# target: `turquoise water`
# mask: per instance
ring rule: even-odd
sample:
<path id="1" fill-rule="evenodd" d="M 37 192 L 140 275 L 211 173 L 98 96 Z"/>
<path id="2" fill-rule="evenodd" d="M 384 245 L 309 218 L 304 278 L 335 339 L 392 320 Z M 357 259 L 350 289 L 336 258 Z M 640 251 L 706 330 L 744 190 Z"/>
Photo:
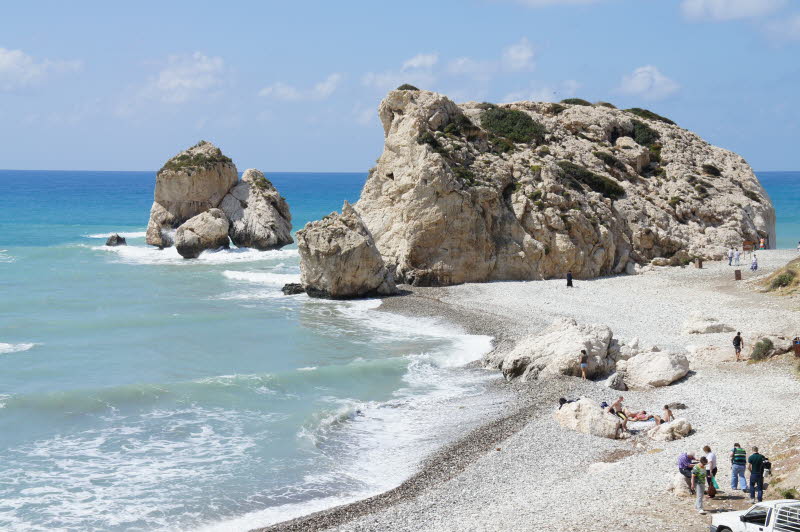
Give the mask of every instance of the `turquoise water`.
<path id="1" fill-rule="evenodd" d="M 300 278 L 296 247 L 266 252 L 241 249 L 206 253 L 194 262 L 181 259 L 173 249 L 161 251 L 146 247 L 143 239 L 155 176 L 149 172 L 0 172 L 0 414 L 0 530 L 243 530 L 389 489 L 411 473 L 418 460 L 461 429 L 466 415 L 458 404 L 481 393 L 487 375 L 457 368 L 488 350 L 489 338 L 469 336 L 435 321 L 410 319 L 374 310 L 377 301 L 331 302 L 280 294 L 281 285 Z M 340 208 L 343 200 L 357 200 L 364 174 L 270 174 L 271 179 L 291 204 L 295 228 Z M 110 231 L 128 236 L 128 247 L 108 248 L 102 245 Z"/>
<path id="2" fill-rule="evenodd" d="M 489 349 L 489 338 L 468 336 L 444 324 L 373 311 L 376 301 L 330 302 L 280 294 L 279 287 L 300 277 L 296 247 L 267 252 L 235 249 L 204 254 L 197 261 L 185 261 L 172 249 L 160 251 L 145 246 L 143 237 L 152 198 L 152 172 L 40 172 L 0 171 L 0 405 L 0 530 L 244 530 L 383 491 L 401 482 L 424 455 L 475 421 L 483 410 L 464 408 L 464 402 L 480 396 L 487 374 L 457 368 Z M 295 229 L 357 199 L 365 174 L 269 174 L 292 208 Z M 778 210 L 778 245 L 792 248 L 800 238 L 800 173 L 759 173 Z M 131 245 L 118 248 L 103 247 L 105 236 L 122 231 Z"/>

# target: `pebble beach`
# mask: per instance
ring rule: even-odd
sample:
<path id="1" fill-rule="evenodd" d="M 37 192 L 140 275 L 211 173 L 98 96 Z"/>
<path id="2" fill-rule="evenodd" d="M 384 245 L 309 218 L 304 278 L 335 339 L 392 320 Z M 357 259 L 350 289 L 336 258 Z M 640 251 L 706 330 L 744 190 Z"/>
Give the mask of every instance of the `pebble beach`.
<path id="1" fill-rule="evenodd" d="M 740 492 L 731 492 L 727 452 L 736 440 L 748 449 L 756 444 L 767 457 L 788 436 L 787 428 L 800 424 L 800 411 L 796 407 L 800 381 L 789 358 L 758 363 L 735 362 L 730 339 L 734 333 L 685 334 L 683 325 L 692 313 L 712 317 L 743 332 L 746 354 L 760 334 L 799 335 L 798 298 L 781 298 L 760 291 L 759 280 L 797 256 L 796 251 L 774 250 L 758 252 L 760 269 L 755 273 L 742 266 L 744 281 L 734 281 L 734 268 L 723 262 L 706 263 L 704 267 L 658 268 L 639 275 L 576 281 L 574 289 L 567 289 L 561 280 L 468 284 L 444 288 L 413 288 L 405 296 L 386 299 L 380 310 L 416 316 L 437 316 L 477 334 L 490 334 L 499 346 L 539 332 L 558 317 L 571 317 L 580 323 L 608 325 L 617 338 L 686 352 L 691 362 L 689 375 L 668 387 L 618 393 L 599 383 L 561 376 L 524 383 L 506 383 L 500 376 L 490 389 L 502 404 L 484 425 L 424 461 L 419 472 L 397 488 L 379 496 L 269 527 L 263 530 L 427 530 L 532 530 L 563 531 L 640 530 L 683 531 L 706 529 L 713 512 L 747 507 L 747 501 Z M 688 408 L 674 412 L 690 422 L 694 430 L 685 439 L 657 443 L 637 435 L 621 440 L 608 440 L 564 429 L 552 418 L 559 397 L 584 397 L 609 402 L 621 393 L 630 409 L 657 411 L 666 403 L 683 402 Z M 691 501 L 666 491 L 676 471 L 677 455 L 690 450 L 700 455 L 703 446 L 708 444 L 719 456 L 721 493 L 708 507 L 710 515 L 697 515 Z"/>

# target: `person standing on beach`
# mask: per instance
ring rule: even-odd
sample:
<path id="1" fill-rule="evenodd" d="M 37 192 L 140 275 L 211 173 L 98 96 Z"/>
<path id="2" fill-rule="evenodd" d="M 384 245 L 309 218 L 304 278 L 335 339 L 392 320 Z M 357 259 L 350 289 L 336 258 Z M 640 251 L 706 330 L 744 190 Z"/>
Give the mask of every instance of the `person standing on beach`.
<path id="1" fill-rule="evenodd" d="M 743 345 L 743 339 L 741 335 L 741 332 L 737 332 L 737 334 L 733 340 L 733 344 L 735 351 L 736 361 L 738 362 L 742 361 L 741 357 L 741 353 Z"/>
<path id="2" fill-rule="evenodd" d="M 740 252 L 737 247 L 734 251 L 734 265 L 738 267 L 739 265 L 740 267 L 740 262 L 741 252 Z"/>
<path id="3" fill-rule="evenodd" d="M 692 470 L 692 477 L 691 488 L 692 492 L 696 494 L 696 500 L 695 507 L 700 515 L 705 515 L 706 513 L 703 507 L 703 498 L 705 490 L 705 485 L 707 477 L 706 468 L 708 461 L 706 457 L 700 457 L 700 463 L 696 464 Z"/>
<path id="4" fill-rule="evenodd" d="M 758 268 L 758 264 L 756 254 L 754 253 L 752 257 L 751 265 L 750 269 L 755 272 Z"/>
<path id="5" fill-rule="evenodd" d="M 753 446 L 753 453 L 748 459 L 748 463 L 747 467 L 750 472 L 750 489 L 749 494 L 750 498 L 750 502 L 754 504 L 756 502 L 755 495 L 756 486 L 758 490 L 758 502 L 762 502 L 763 492 L 763 477 L 765 457 L 758 452 L 758 446 Z"/>
<path id="6" fill-rule="evenodd" d="M 705 453 L 705 457 L 708 461 L 707 469 L 708 473 L 708 482 L 709 486 L 713 486 L 713 479 L 716 475 L 718 470 L 717 465 L 717 458 L 715 453 L 711 450 L 710 446 L 707 445 L 702 448 Z"/>
<path id="7" fill-rule="evenodd" d="M 573 275 L 571 271 L 568 271 L 566 277 L 567 287 L 573 287 Z"/>
<path id="8" fill-rule="evenodd" d="M 745 469 L 747 461 L 747 457 L 745 449 L 741 448 L 740 443 L 735 443 L 730 455 L 732 463 L 731 482 L 731 489 L 733 490 L 740 489 L 745 492 L 747 492 L 747 484 L 745 476 Z"/>
<path id="9" fill-rule="evenodd" d="M 588 355 L 586 349 L 582 350 L 579 358 L 580 362 L 580 366 L 582 375 L 582 381 L 587 379 L 586 373 L 588 366 Z"/>
<path id="10" fill-rule="evenodd" d="M 728 260 L 729 262 L 729 267 L 730 265 L 731 267 L 734 256 L 734 249 L 732 248 L 730 248 L 727 253 Z"/>

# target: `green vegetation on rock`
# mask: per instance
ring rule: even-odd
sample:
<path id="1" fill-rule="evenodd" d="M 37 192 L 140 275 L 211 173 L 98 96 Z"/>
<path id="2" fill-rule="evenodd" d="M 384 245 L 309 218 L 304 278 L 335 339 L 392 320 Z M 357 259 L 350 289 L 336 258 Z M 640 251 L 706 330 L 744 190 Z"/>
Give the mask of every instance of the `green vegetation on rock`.
<path id="1" fill-rule="evenodd" d="M 761 198 L 755 193 L 754 192 L 749 190 L 744 190 L 744 195 L 751 200 L 759 203 L 761 202 Z"/>
<path id="2" fill-rule="evenodd" d="M 617 109 L 617 108 L 614 104 L 607 102 L 601 101 L 597 101 L 594 105 L 613 109 Z"/>
<path id="3" fill-rule="evenodd" d="M 607 152 L 596 151 L 592 154 L 603 162 L 610 167 L 625 171 L 626 169 L 625 165 L 621 161 L 611 154 Z"/>
<path id="4" fill-rule="evenodd" d="M 796 271 L 792 270 L 787 270 L 773 278 L 770 284 L 770 288 L 774 290 L 791 286 L 797 277 Z"/>
<path id="5" fill-rule="evenodd" d="M 630 108 L 625 111 L 637 116 L 641 118 L 659 121 L 665 123 L 672 125 L 676 125 L 675 122 L 669 119 L 646 109 L 638 108 Z"/>
<path id="6" fill-rule="evenodd" d="M 459 136 L 464 136 L 468 138 L 473 138 L 480 134 L 480 129 L 474 125 L 470 119 L 464 115 L 460 114 L 444 127 L 444 133 Z"/>
<path id="7" fill-rule="evenodd" d="M 412 85 L 408 84 L 403 84 L 396 88 L 398 89 L 395 90 L 413 91 L 417 91 L 421 90 Z"/>
<path id="8" fill-rule="evenodd" d="M 567 108 L 566 106 L 558 104 L 559 103 L 553 103 L 548 106 L 547 111 L 549 113 L 553 115 L 557 115 L 566 110 Z"/>
<path id="9" fill-rule="evenodd" d="M 540 142 L 543 140 L 546 130 L 543 125 L 533 119 L 530 115 L 521 111 L 502 108 L 494 108 L 483 111 L 481 115 L 481 123 L 484 128 L 498 136 L 503 137 L 515 143 L 529 143 L 535 141 Z"/>
<path id="10" fill-rule="evenodd" d="M 560 161 L 558 164 L 564 173 L 564 176 L 570 181 L 574 188 L 580 188 L 581 184 L 587 186 L 594 191 L 599 193 L 611 199 L 618 199 L 625 195 L 625 190 L 616 182 L 606 177 L 594 173 L 583 167 L 568 161 Z"/>
<path id="11" fill-rule="evenodd" d="M 637 120 L 632 120 L 633 128 L 634 126 L 633 135 L 634 140 L 639 144 L 648 148 L 657 142 L 660 138 L 660 134 L 645 123 Z"/>
<path id="12" fill-rule="evenodd" d="M 174 171 L 179 171 L 188 168 L 207 168 L 214 164 L 223 163 L 232 163 L 231 159 L 223 154 L 218 147 L 211 154 L 201 153 L 193 153 L 185 152 L 167 161 L 158 173 L 169 170 Z M 206 141 L 201 141 L 190 150 L 206 144 Z"/>
<path id="13" fill-rule="evenodd" d="M 568 98 L 563 100 L 559 103 L 566 104 L 586 106 L 591 106 L 592 104 L 586 100 L 578 98 Z"/>
<path id="14" fill-rule="evenodd" d="M 773 349 L 774 345 L 772 341 L 768 338 L 764 338 L 756 343 L 751 354 L 751 359 L 758 361 L 763 360 L 768 356 L 769 352 Z"/>

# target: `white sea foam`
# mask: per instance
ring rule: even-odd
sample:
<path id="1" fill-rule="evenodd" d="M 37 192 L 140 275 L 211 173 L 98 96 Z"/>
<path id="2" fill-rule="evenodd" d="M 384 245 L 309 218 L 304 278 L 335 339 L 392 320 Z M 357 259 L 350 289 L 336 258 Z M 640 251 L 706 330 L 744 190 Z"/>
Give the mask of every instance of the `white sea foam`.
<path id="1" fill-rule="evenodd" d="M 0 354 L 6 354 L 26 351 L 31 349 L 37 345 L 36 343 L 19 343 L 13 344 L 0 342 Z"/>
<path id="2" fill-rule="evenodd" d="M 308 366 L 310 367 L 305 367 L 297 368 L 297 371 L 313 371 L 318 369 L 317 366 Z"/>
<path id="3" fill-rule="evenodd" d="M 15 262 L 16 258 L 9 254 L 8 255 L 8 250 L 2 249 L 4 250 L 0 250 L 0 263 L 11 263 Z"/>
<path id="4" fill-rule="evenodd" d="M 288 249 L 263 251 L 247 248 L 222 249 L 214 251 L 205 251 L 195 260 L 186 260 L 178 253 L 175 247 L 166 248 L 161 250 L 154 247 L 144 246 L 92 246 L 93 250 L 106 252 L 115 254 L 120 262 L 131 264 L 158 265 L 174 265 L 187 266 L 201 264 L 225 264 L 245 262 L 265 261 L 295 257 L 299 252 L 295 249 Z"/>
<path id="5" fill-rule="evenodd" d="M 87 238 L 98 239 L 106 239 L 112 235 L 116 234 L 127 239 L 145 238 L 146 232 L 142 231 L 130 232 L 120 232 L 110 231 L 112 232 L 89 234 L 83 236 Z"/>
<path id="6" fill-rule="evenodd" d="M 239 271 L 226 270 L 222 273 L 228 279 L 272 286 L 282 286 L 288 283 L 298 283 L 300 280 L 300 274 L 294 274 L 263 272 Z"/>

